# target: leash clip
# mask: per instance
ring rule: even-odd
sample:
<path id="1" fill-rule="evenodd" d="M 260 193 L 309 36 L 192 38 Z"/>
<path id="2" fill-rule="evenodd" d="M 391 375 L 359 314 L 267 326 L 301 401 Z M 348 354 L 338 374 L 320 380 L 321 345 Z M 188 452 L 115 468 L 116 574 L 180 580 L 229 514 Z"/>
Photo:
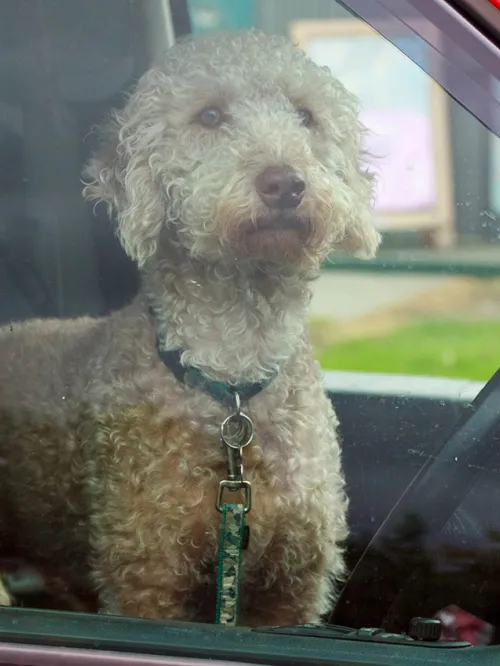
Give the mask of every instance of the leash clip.
<path id="1" fill-rule="evenodd" d="M 239 394 L 235 391 L 234 396 L 235 402 L 234 411 L 225 418 L 220 427 L 220 435 L 221 443 L 225 450 L 227 461 L 227 478 L 220 482 L 216 505 L 217 511 L 221 511 L 223 505 L 222 501 L 225 488 L 232 493 L 243 489 L 245 513 L 250 511 L 252 502 L 251 483 L 243 479 L 242 450 L 253 441 L 254 431 L 253 423 L 249 416 L 241 411 L 241 402 Z"/>
<path id="2" fill-rule="evenodd" d="M 245 480 L 241 480 L 236 484 L 228 479 L 220 481 L 216 505 L 217 511 L 221 512 L 224 504 L 223 501 L 224 490 L 226 489 L 233 493 L 238 490 L 242 490 L 244 495 L 244 500 L 243 505 L 245 514 L 251 510 L 252 504 L 252 490 L 251 483 Z"/>

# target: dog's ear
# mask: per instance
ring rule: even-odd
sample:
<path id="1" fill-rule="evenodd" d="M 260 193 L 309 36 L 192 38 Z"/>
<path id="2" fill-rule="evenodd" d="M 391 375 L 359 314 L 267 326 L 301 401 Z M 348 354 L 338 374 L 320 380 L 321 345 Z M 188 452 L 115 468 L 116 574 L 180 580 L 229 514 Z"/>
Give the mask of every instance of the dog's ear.
<path id="1" fill-rule="evenodd" d="M 147 147 L 141 146 L 141 134 L 133 122 L 126 123 L 117 116 L 107 129 L 101 147 L 86 165 L 83 173 L 85 184 L 83 195 L 90 201 L 106 203 L 109 216 L 117 219 L 119 240 L 127 253 L 140 267 L 156 252 L 162 226 L 165 219 L 165 205 L 161 189 L 158 184 L 150 164 L 150 152 Z"/>
<path id="2" fill-rule="evenodd" d="M 339 81 L 332 79 L 336 97 L 337 111 L 336 133 L 341 125 L 342 139 L 341 154 L 335 156 L 333 169 L 339 170 L 344 187 L 340 197 L 343 201 L 342 210 L 342 222 L 339 229 L 340 235 L 334 242 L 334 248 L 343 250 L 359 258 L 368 259 L 374 257 L 381 241 L 381 237 L 374 224 L 373 206 L 375 197 L 376 170 L 374 161 L 375 157 L 367 148 L 370 136 L 369 130 L 360 119 L 361 109 L 360 100 Z"/>
<path id="3" fill-rule="evenodd" d="M 341 249 L 359 258 L 368 259 L 374 257 L 381 241 L 381 237 L 374 224 L 373 207 L 373 198 L 374 176 L 368 171 L 358 168 L 352 184 L 355 194 L 353 207 L 345 225 L 344 236 L 336 246 Z"/>

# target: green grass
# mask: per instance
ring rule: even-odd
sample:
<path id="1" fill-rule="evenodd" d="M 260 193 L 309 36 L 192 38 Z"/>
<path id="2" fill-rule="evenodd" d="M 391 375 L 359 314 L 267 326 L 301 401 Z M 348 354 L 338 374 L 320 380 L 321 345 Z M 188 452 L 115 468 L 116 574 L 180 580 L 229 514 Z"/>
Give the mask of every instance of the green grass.
<path id="1" fill-rule="evenodd" d="M 347 340 L 317 350 L 317 357 L 325 370 L 341 370 L 422 375 L 479 380 L 487 380 L 500 366 L 500 321 L 473 321 L 467 322 L 452 320 L 448 321 L 424 321 L 405 326 L 381 337 Z"/>

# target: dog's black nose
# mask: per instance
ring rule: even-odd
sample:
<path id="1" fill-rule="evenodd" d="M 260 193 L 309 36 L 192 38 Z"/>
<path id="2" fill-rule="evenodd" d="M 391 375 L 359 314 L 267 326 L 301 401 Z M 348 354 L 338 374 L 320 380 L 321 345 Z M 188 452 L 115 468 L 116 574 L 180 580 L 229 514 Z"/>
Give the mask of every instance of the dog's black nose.
<path id="1" fill-rule="evenodd" d="M 257 176 L 255 183 L 257 192 L 264 204 L 270 208 L 277 208 L 282 209 L 298 207 L 302 199 L 306 188 L 306 184 L 304 179 L 300 172 L 289 166 L 279 167 L 267 167 L 262 173 Z"/>

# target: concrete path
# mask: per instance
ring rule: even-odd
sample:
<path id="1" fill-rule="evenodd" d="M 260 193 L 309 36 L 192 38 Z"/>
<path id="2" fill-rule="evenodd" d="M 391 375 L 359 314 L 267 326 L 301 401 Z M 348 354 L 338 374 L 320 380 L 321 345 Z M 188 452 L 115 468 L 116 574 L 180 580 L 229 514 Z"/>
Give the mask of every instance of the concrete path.
<path id="1" fill-rule="evenodd" d="M 390 308 L 401 305 L 415 298 L 443 287 L 456 281 L 456 277 L 434 275 L 405 275 L 394 273 L 387 275 L 376 273 L 357 273 L 350 271 L 325 271 L 315 284 L 311 313 L 313 317 L 330 318 L 342 320 L 364 317 L 382 309 Z"/>

